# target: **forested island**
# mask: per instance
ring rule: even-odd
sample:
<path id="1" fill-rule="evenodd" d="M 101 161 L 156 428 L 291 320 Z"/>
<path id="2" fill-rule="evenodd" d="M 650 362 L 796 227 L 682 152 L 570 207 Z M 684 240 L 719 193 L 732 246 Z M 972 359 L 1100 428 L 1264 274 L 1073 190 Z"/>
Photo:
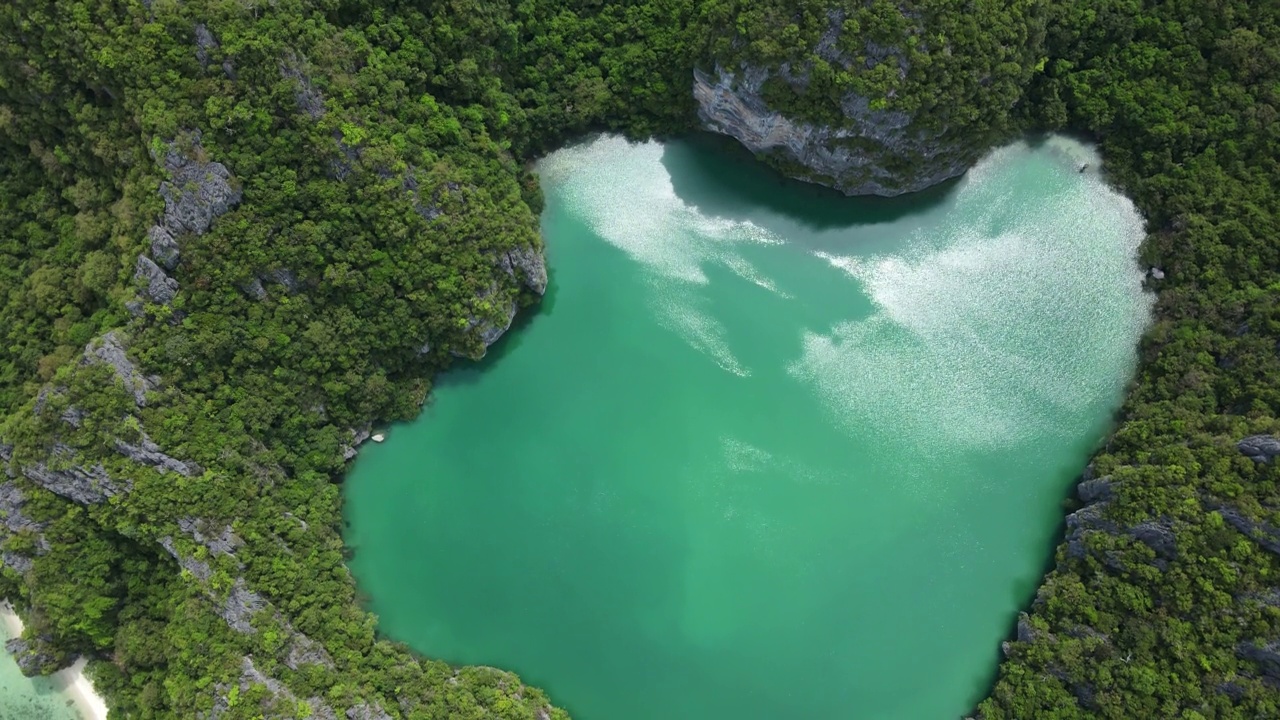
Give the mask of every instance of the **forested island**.
<path id="1" fill-rule="evenodd" d="M 480 356 L 548 286 L 537 222 L 543 199 L 530 160 L 592 130 L 665 137 L 705 128 L 734 137 L 785 174 L 857 194 L 900 195 L 959 175 L 990 147 L 1030 132 L 1071 131 L 1098 141 L 1110 179 L 1136 202 L 1149 224 L 1142 257 L 1158 301 L 1135 381 L 1111 435 L 1066 503 L 1065 537 L 1041 586 L 1011 630 L 996 680 L 975 718 L 1251 718 L 1280 716 L 1280 388 L 1280 252 L 1280 6 L 1268 3 L 993 0 L 523 2 L 418 3 L 362 0 L 16 0 L 0 8 L 0 425 L 0 592 L 22 612 L 26 631 L 10 648 L 28 674 L 51 673 L 83 655 L 114 716 L 135 718 L 567 718 L 567 712 L 507 671 L 428 660 L 379 635 L 344 564 L 339 481 L 373 424 L 416 416 L 440 370 Z"/>

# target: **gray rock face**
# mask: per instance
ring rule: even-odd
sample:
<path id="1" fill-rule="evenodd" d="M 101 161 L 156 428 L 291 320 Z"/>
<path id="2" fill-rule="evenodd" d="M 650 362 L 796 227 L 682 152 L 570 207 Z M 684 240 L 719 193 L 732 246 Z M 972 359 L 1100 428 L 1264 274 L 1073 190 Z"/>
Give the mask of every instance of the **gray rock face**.
<path id="1" fill-rule="evenodd" d="M 74 428 L 80 428 L 86 416 L 85 411 L 73 406 L 68 406 L 60 415 L 60 419 L 67 424 Z"/>
<path id="2" fill-rule="evenodd" d="M 37 416 L 41 415 L 44 411 L 50 399 L 56 396 L 61 396 L 66 394 L 66 387 L 54 387 L 50 385 L 45 385 L 40 388 L 35 399 L 33 414 Z"/>
<path id="3" fill-rule="evenodd" d="M 317 120 L 321 119 L 325 113 L 324 97 L 315 87 L 310 77 L 300 69 L 300 64 L 295 58 L 281 65 L 280 69 L 281 77 L 295 81 L 295 98 L 298 108 L 312 119 Z"/>
<path id="4" fill-rule="evenodd" d="M 1244 535 L 1248 537 L 1273 554 L 1280 555 L 1280 529 L 1267 523 L 1255 521 L 1246 516 L 1237 509 L 1223 503 L 1209 502 L 1205 506 L 1219 513 L 1227 523 Z"/>
<path id="5" fill-rule="evenodd" d="M 145 283 L 141 293 L 151 302 L 163 305 L 171 304 L 179 288 L 177 281 L 171 278 L 153 261 L 145 255 L 138 255 L 134 279 Z"/>
<path id="6" fill-rule="evenodd" d="M 87 346 L 85 352 L 85 363 L 102 363 L 111 367 L 128 392 L 133 394 L 136 404 L 140 407 L 146 406 L 146 393 L 158 387 L 159 378 L 152 376 L 147 376 L 140 373 L 128 358 L 122 339 L 116 331 L 111 331 L 92 341 Z"/>
<path id="7" fill-rule="evenodd" d="M 219 44 L 205 24 L 201 23 L 195 26 L 194 30 L 195 34 L 196 52 L 197 59 L 203 69 L 207 70 L 209 63 L 209 51 L 219 48 Z"/>
<path id="8" fill-rule="evenodd" d="M 1077 495 L 1081 501 L 1087 504 L 1096 502 L 1109 500 L 1112 496 L 1114 491 L 1114 485 L 1109 476 L 1101 478 L 1085 480 L 1077 484 Z"/>
<path id="9" fill-rule="evenodd" d="M 264 700 L 261 715 L 265 717 L 296 717 L 298 712 L 299 700 L 295 694 L 280 681 L 265 674 L 257 668 L 252 659 L 246 656 L 242 661 L 238 689 L 240 693 L 247 693 L 255 684 L 265 687 L 269 696 Z M 213 708 L 203 720 L 219 720 L 231 710 L 231 703 L 228 695 L 230 687 L 224 684 L 216 686 Z M 310 717 L 319 720 L 337 720 L 336 712 L 321 698 L 313 697 L 305 700 L 310 709 Z"/>
<path id="10" fill-rule="evenodd" d="M 537 247 L 523 246 L 500 254 L 495 259 L 495 265 L 513 281 L 539 295 L 544 295 L 548 282 L 548 275 L 543 254 Z M 476 315 L 469 317 L 466 332 L 476 331 L 485 351 L 508 331 L 520 307 L 514 298 L 505 308 L 500 320 L 496 321 Z M 499 293 L 500 287 L 496 283 L 476 299 L 485 303 Z M 453 356 L 479 360 L 486 354 L 483 350 L 477 355 L 470 355 L 453 350 Z M 419 351 L 420 356 L 430 351 L 430 346 L 428 341 Z"/>
<path id="11" fill-rule="evenodd" d="M 468 354 L 455 350 L 451 353 L 456 357 L 465 357 L 475 360 L 483 358 L 488 348 L 502 336 L 510 328 L 518 309 L 517 301 L 513 300 L 505 307 L 504 319 L 498 322 L 475 315 L 469 317 L 465 332 L 475 332 L 482 346 L 481 351 L 477 354 Z M 499 292 L 496 283 L 488 291 L 477 299 L 484 302 Z"/>
<path id="12" fill-rule="evenodd" d="M 34 568 L 34 560 L 24 555 L 8 551 L 0 552 L 0 564 L 10 568 L 19 574 L 24 575 L 29 572 Z"/>
<path id="13" fill-rule="evenodd" d="M 1033 641 L 1037 634 L 1036 628 L 1031 624 L 1029 616 L 1025 612 L 1019 614 L 1016 630 L 1016 637 L 1018 642 L 1028 643 Z"/>
<path id="14" fill-rule="evenodd" d="M 0 522 L 11 533 L 17 533 L 26 531 L 37 532 L 43 530 L 43 525 L 35 522 L 24 514 L 23 509 L 26 499 L 20 488 L 14 482 L 6 481 L 0 484 Z"/>
<path id="15" fill-rule="evenodd" d="M 1103 514 L 1106 503 L 1096 503 L 1085 507 L 1067 516 L 1066 520 L 1067 530 L 1065 540 L 1067 547 L 1067 557 L 1074 559 L 1083 559 L 1087 554 L 1086 538 L 1090 533 L 1097 532 L 1114 533 L 1119 529 L 1114 523 L 1106 519 Z"/>
<path id="16" fill-rule="evenodd" d="M 360 158 L 359 149 L 346 144 L 344 133 L 339 129 L 335 129 L 331 136 L 335 139 L 335 144 L 341 156 L 330 159 L 330 178 L 338 180 L 345 180 L 353 171 Z"/>
<path id="17" fill-rule="evenodd" d="M 422 200 L 415 169 L 411 167 L 407 170 L 401 185 L 406 192 L 410 194 L 415 212 L 428 221 L 434 220 L 443 214 L 438 205 L 440 192 L 438 190 L 433 196 L 431 202 L 425 204 Z"/>
<path id="18" fill-rule="evenodd" d="M 175 270 L 180 256 L 180 249 L 173 235 L 161 225 L 155 225 L 150 228 L 148 235 L 150 242 L 151 255 L 158 264 L 169 271 Z"/>
<path id="19" fill-rule="evenodd" d="M 36 556 L 43 554 L 49 550 L 48 542 L 43 536 L 44 525 L 35 522 L 25 515 L 23 509 L 26 499 L 20 488 L 15 483 L 7 481 L 0 484 L 0 523 L 9 535 L 26 532 L 35 534 L 37 538 Z M 32 558 L 22 554 L 10 551 L 0 552 L 0 564 L 11 568 L 20 574 L 24 574 L 32 569 L 34 563 Z M 0 454 L 0 458 L 7 462 L 8 458 Z"/>
<path id="20" fill-rule="evenodd" d="M 380 708 L 363 703 L 346 710 L 346 716 L 348 720 L 393 720 L 393 718 Z"/>
<path id="21" fill-rule="evenodd" d="M 1270 435 L 1255 435 L 1244 438 L 1237 443 L 1237 449 L 1243 454 L 1258 463 L 1271 463 L 1276 456 L 1280 455 L 1280 438 Z"/>
<path id="22" fill-rule="evenodd" d="M 973 159 L 942 142 L 938 136 L 913 128 L 911 115 L 896 111 L 871 109 L 869 99 L 852 93 L 842 98 L 841 108 L 847 122 L 841 127 L 825 126 L 790 118 L 768 106 L 763 96 L 765 83 L 776 73 L 788 78 L 790 68 L 747 67 L 734 72 L 717 66 L 712 73 L 695 70 L 693 90 L 703 128 L 733 137 L 754 153 L 777 154 L 809 171 L 802 178 L 835 188 L 849 195 L 893 196 L 918 191 L 964 173 Z M 888 169 L 889 159 L 911 167 L 910 173 Z"/>
<path id="23" fill-rule="evenodd" d="M 1151 548 L 1162 560 L 1171 560 L 1176 558 L 1178 553 L 1175 532 L 1163 522 L 1148 521 L 1139 524 L 1130 529 L 1130 533 L 1134 538 Z"/>
<path id="24" fill-rule="evenodd" d="M 269 278 L 274 282 L 282 286 L 290 294 L 294 294 L 300 289 L 301 285 L 294 272 L 287 268 L 281 268 L 271 271 Z"/>
<path id="25" fill-rule="evenodd" d="M 351 443 L 343 447 L 343 455 L 345 460 L 352 460 L 357 454 L 357 448 L 371 437 L 371 431 L 369 428 L 351 429 L 352 438 Z"/>
<path id="26" fill-rule="evenodd" d="M 1238 703 L 1246 696 L 1247 692 L 1245 688 L 1234 682 L 1222 682 L 1215 688 L 1216 692 L 1220 693 L 1230 698 L 1232 702 Z"/>
<path id="27" fill-rule="evenodd" d="M 43 638 L 34 638 L 20 637 L 9 640 L 5 643 L 5 649 L 16 661 L 23 674 L 28 677 L 32 677 L 53 672 L 66 664 L 66 657 L 52 650 L 47 640 Z"/>
<path id="28" fill-rule="evenodd" d="M 298 670 L 300 666 L 310 664 L 329 668 L 333 667 L 332 659 L 323 646 L 300 633 L 295 633 L 291 639 L 290 649 L 283 663 L 292 670 Z"/>
<path id="29" fill-rule="evenodd" d="M 97 504 L 130 489 L 132 484 L 127 480 L 116 480 L 111 478 L 100 463 L 86 468 L 77 463 L 75 450 L 61 444 L 54 444 L 53 455 L 70 466 L 65 469 L 50 468 L 46 463 L 38 462 L 23 468 L 22 472 L 28 479 L 49 491 L 82 505 Z"/>
<path id="30" fill-rule="evenodd" d="M 236 536 L 229 525 L 224 525 L 215 532 L 209 526 L 211 524 L 192 517 L 178 519 L 178 525 L 181 530 L 191 535 L 194 540 L 202 545 L 214 555 L 231 555 L 243 544 L 240 538 Z"/>
<path id="31" fill-rule="evenodd" d="M 257 632 L 251 623 L 252 615 L 266 608 L 267 604 L 266 600 L 256 593 L 249 590 L 243 578 L 237 578 L 218 613 L 232 629 L 245 634 L 251 634 Z"/>
<path id="32" fill-rule="evenodd" d="M 212 570 L 206 562 L 194 558 L 182 556 L 178 551 L 172 537 L 168 536 L 160 538 L 160 544 L 170 555 L 174 557 L 180 566 L 201 582 L 207 582 L 212 575 Z"/>
<path id="33" fill-rule="evenodd" d="M 513 279 L 539 295 L 544 295 L 548 281 L 548 275 L 544 256 L 538 249 L 532 246 L 524 246 L 508 251 L 498 258 L 498 266 Z"/>
<path id="34" fill-rule="evenodd" d="M 468 329 L 479 326 L 479 336 L 486 349 L 499 339 L 510 327 L 517 312 L 517 304 L 513 301 L 508 307 L 505 314 L 505 320 L 497 323 L 482 321 L 472 318 Z"/>
<path id="35" fill-rule="evenodd" d="M 175 472 L 184 476 L 190 477 L 196 474 L 195 470 L 190 464 L 176 459 L 164 453 L 159 446 L 154 443 L 144 431 L 136 445 L 116 439 L 114 445 L 116 451 L 135 462 L 156 468 L 160 472 Z"/>
<path id="36" fill-rule="evenodd" d="M 840 98 L 839 107 L 844 119 L 839 125 L 827 126 L 784 115 L 765 102 L 766 84 L 784 83 L 800 94 L 808 88 L 812 66 L 783 63 L 776 67 L 727 67 L 717 64 L 711 71 L 695 70 L 692 88 L 703 128 L 735 138 L 754 153 L 775 156 L 790 168 L 805 168 L 794 172 L 798 178 L 836 188 L 848 195 L 896 195 L 917 191 L 962 174 L 984 148 L 963 148 L 942 133 L 923 129 L 913 116 L 898 110 L 872 108 L 871 99 L 851 92 Z M 847 13 L 836 8 L 827 12 L 825 30 L 812 52 L 836 70 L 853 70 L 855 60 L 838 47 Z M 895 68 L 900 78 L 906 78 L 910 68 L 905 52 L 867 40 L 863 45 L 868 65 Z M 904 8 L 904 15 L 918 20 L 918 14 Z"/>
<path id="37" fill-rule="evenodd" d="M 1259 665 L 1264 676 L 1273 680 L 1280 681 L 1280 640 L 1273 640 L 1265 643 L 1240 643 L 1237 647 L 1236 653 L 1239 658 L 1251 661 Z"/>
<path id="38" fill-rule="evenodd" d="M 1036 640 L 1040 633 L 1031 623 L 1028 615 L 1024 612 L 1019 614 L 1018 620 L 1016 625 L 1015 640 L 1018 643 L 1030 643 Z M 1014 649 L 1013 642 L 1006 641 L 1001 644 L 1001 652 L 1006 658 L 1012 656 Z"/>
<path id="39" fill-rule="evenodd" d="M 240 285 L 241 292 L 259 301 L 265 300 L 269 294 L 264 283 L 272 283 L 281 287 L 289 294 L 295 294 L 303 288 L 303 283 L 291 269 L 285 268 L 280 268 L 267 272 L 261 272 Z"/>
<path id="40" fill-rule="evenodd" d="M 160 191 L 166 205 L 162 226 L 175 236 L 185 232 L 200 234 L 207 232 L 215 219 L 228 211 L 242 199 L 242 192 L 231 184 L 232 177 L 228 169 L 221 163 L 198 159 L 202 154 L 197 134 L 191 157 L 171 144 L 163 160 L 163 166 L 173 180 L 162 183 Z"/>
<path id="41" fill-rule="evenodd" d="M 260 278 L 256 277 L 240 285 L 240 289 L 248 295 L 259 301 L 266 299 L 267 292 Z"/>

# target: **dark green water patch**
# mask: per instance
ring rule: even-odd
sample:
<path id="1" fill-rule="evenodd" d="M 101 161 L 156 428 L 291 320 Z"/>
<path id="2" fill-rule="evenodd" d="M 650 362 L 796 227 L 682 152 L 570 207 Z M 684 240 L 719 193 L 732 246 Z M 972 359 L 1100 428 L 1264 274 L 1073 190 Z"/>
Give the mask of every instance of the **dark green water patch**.
<path id="1" fill-rule="evenodd" d="M 555 298 L 482 364 L 447 374 L 421 418 L 362 451 L 346 487 L 354 571 L 386 633 L 433 657 L 513 669 L 581 718 L 958 718 L 992 678 L 998 646 L 1039 575 L 1060 518 L 1060 502 L 1119 402 L 1150 307 L 1134 258 L 1143 227 L 1131 204 L 1078 165 L 1099 166 L 1088 147 L 1059 138 L 997 150 L 959 182 L 931 195 L 886 203 L 803 190 L 696 142 L 631 144 L 608 136 L 554 153 L 539 164 L 547 199 L 543 222 Z"/>

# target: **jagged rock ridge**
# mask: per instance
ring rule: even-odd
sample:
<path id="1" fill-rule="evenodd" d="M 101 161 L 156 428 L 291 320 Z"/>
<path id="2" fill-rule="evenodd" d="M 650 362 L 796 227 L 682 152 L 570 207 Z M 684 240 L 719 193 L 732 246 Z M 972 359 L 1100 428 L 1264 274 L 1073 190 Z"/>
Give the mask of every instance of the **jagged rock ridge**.
<path id="1" fill-rule="evenodd" d="M 819 124 L 789 115 L 766 101 L 766 83 L 781 81 L 798 93 L 804 93 L 810 85 L 811 64 L 786 62 L 770 67 L 748 64 L 727 67 L 717 63 L 712 68 L 694 70 L 693 93 L 703 128 L 735 138 L 748 149 L 797 178 L 833 187 L 849 195 L 893 196 L 918 191 L 963 174 L 987 147 L 923 126 L 915 116 L 899 110 L 873 107 L 872 99 L 850 91 L 838 99 L 844 123 L 836 125 Z M 847 14 L 840 9 L 827 12 L 827 27 L 814 49 L 815 56 L 835 67 L 850 71 L 853 61 L 837 46 Z M 868 65 L 893 62 L 900 77 L 906 78 L 911 65 L 898 48 L 880 46 L 869 40 L 864 43 Z"/>

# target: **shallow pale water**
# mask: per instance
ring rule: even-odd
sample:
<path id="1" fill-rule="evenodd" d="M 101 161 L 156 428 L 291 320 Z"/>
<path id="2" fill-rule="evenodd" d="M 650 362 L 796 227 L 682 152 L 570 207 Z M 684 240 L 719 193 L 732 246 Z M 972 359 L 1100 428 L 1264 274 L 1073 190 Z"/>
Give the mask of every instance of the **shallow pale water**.
<path id="1" fill-rule="evenodd" d="M 788 182 L 703 139 L 637 145 L 607 136 L 557 152 L 540 162 L 552 287 L 540 311 L 492 350 L 486 362 L 447 374 L 421 418 L 362 451 L 346 486 L 352 567 L 384 633 L 436 658 L 513 669 L 579 718 L 588 720 L 762 718 L 958 718 L 985 692 L 1017 609 L 1028 601 L 1049 556 L 1069 484 L 1105 431 L 1135 362 L 1134 348 L 1150 310 L 1135 257 L 1143 226 L 1132 205 L 1079 166 L 1100 164 L 1089 149 L 1064 139 L 997 150 L 959 182 L 923 195 L 890 201 L 845 198 Z"/>
<path id="2" fill-rule="evenodd" d="M 71 703 L 69 696 L 58 687 L 55 680 L 48 678 L 26 678 L 12 657 L 3 651 L 4 643 L 11 638 L 4 624 L 0 622 L 0 720 L 79 720 L 81 716 Z"/>

